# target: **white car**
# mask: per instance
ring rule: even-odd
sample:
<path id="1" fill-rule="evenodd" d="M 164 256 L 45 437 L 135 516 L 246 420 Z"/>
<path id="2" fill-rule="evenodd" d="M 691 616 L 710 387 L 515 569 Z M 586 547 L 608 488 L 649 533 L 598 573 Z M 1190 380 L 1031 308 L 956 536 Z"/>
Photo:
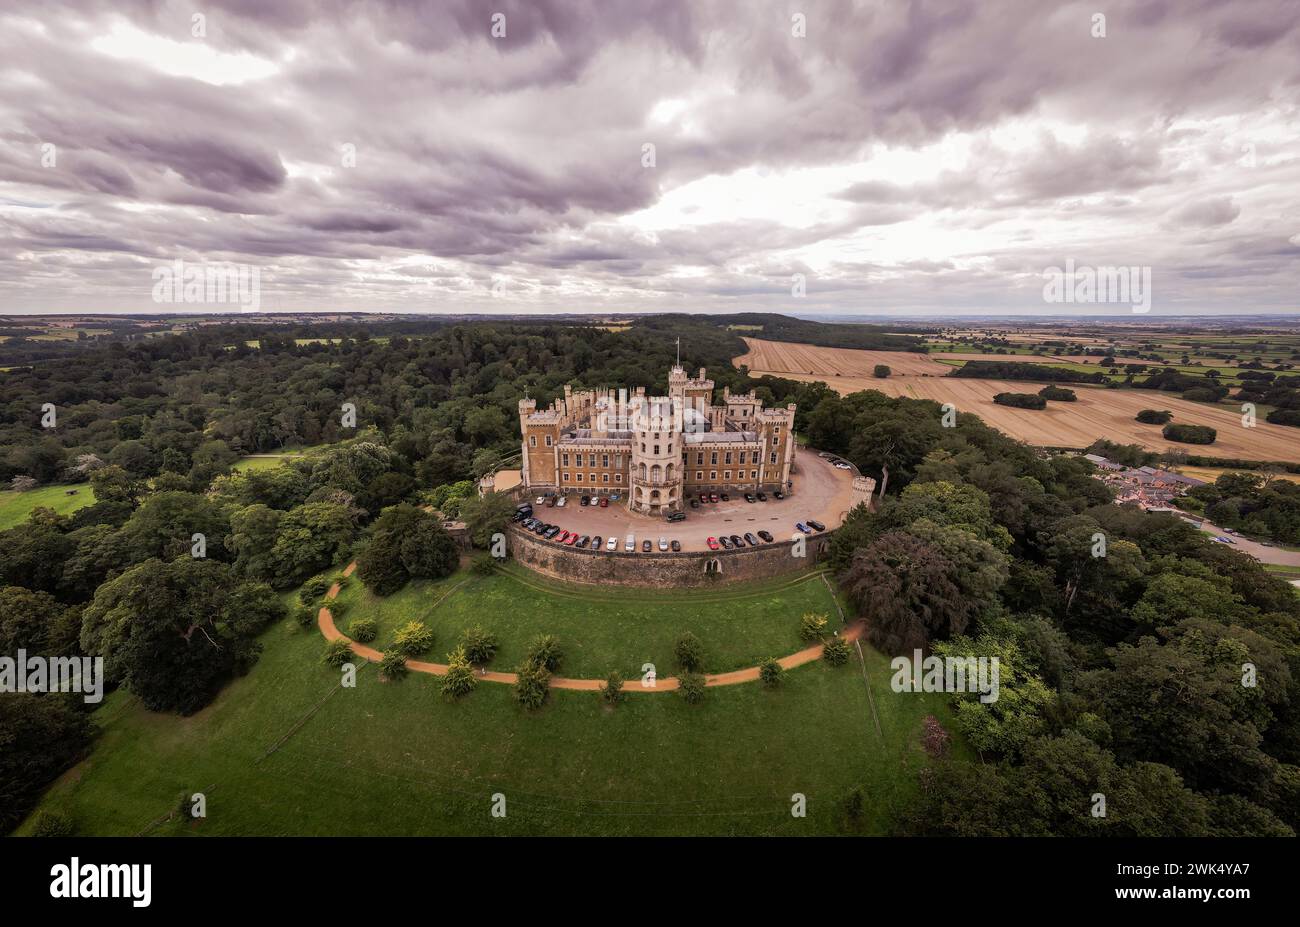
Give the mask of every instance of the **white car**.
<path id="1" fill-rule="evenodd" d="M 625 552 L 630 553 L 635 552 L 636 546 L 635 536 L 632 534 L 627 535 L 624 548 Z"/>
<path id="2" fill-rule="evenodd" d="M 556 507 L 562 507 L 566 506 L 567 496 L 562 495 L 557 498 L 556 503 Z"/>
<path id="3" fill-rule="evenodd" d="M 618 546 L 617 538 L 614 536 L 610 536 L 606 544 L 606 550 L 612 552 L 616 551 Z"/>
<path id="4" fill-rule="evenodd" d="M 664 552 L 668 550 L 669 546 L 666 537 L 660 536 L 658 540 L 658 547 L 659 551 Z"/>
<path id="5" fill-rule="evenodd" d="M 836 469 L 847 470 L 851 470 L 851 465 L 844 463 L 839 463 L 835 464 Z"/>
<path id="6" fill-rule="evenodd" d="M 539 494 L 535 501 L 535 505 L 540 506 L 545 505 L 545 496 Z"/>

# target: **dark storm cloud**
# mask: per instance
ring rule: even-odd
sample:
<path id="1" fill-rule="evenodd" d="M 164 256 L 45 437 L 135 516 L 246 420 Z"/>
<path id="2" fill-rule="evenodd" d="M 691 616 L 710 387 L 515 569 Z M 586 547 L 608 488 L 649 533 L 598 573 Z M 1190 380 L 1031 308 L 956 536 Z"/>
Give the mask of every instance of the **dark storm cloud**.
<path id="1" fill-rule="evenodd" d="M 955 307 L 1016 290 L 1016 277 L 1073 255 L 1116 253 L 1192 280 L 1190 268 L 1229 280 L 1236 261 L 1269 279 L 1250 291 L 1252 304 L 1294 305 L 1294 265 L 1261 249 L 1295 235 L 1297 98 L 1300 93 L 1300 6 L 1281 0 L 1106 3 L 1107 37 L 1091 37 L 1091 7 L 1026 0 L 800 3 L 808 35 L 793 37 L 790 11 L 769 5 L 679 0 L 409 0 L 211 0 L 203 4 L 74 0 L 57 6 L 21 0 L 0 11 L 0 250 L 11 289 L 0 310 L 22 310 L 36 280 L 75 308 L 148 308 L 137 303 L 150 263 L 172 259 L 249 261 L 311 300 L 335 287 L 363 304 L 370 291 L 394 308 L 426 309 L 431 285 L 472 297 L 498 274 L 516 279 L 519 291 L 577 295 L 631 308 L 687 299 L 694 308 L 744 308 L 782 299 L 795 267 L 818 279 L 817 308 L 836 308 L 828 293 L 843 293 L 859 309 L 868 278 L 901 306 L 942 291 Z M 925 171 L 873 169 L 875 155 L 912 148 Z M 736 201 L 726 181 L 749 170 L 771 177 L 750 200 Z M 823 168 L 836 172 L 817 194 L 786 178 Z M 957 139 L 964 156 L 934 165 L 920 153 Z M 505 14 L 506 36 L 491 36 L 495 13 Z M 44 145 L 56 146 L 57 163 L 43 163 Z M 1204 298 L 1235 306 L 1229 291 Z M 197 11 L 207 34 L 192 35 Z"/>

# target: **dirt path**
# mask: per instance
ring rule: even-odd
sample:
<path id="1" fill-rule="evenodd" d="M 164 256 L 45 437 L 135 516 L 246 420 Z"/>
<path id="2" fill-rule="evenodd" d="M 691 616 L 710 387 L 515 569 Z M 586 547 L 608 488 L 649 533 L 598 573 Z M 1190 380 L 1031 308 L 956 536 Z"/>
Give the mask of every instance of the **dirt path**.
<path id="1" fill-rule="evenodd" d="M 323 605 L 318 612 L 318 625 L 326 640 L 349 640 L 351 651 L 370 662 L 379 662 L 383 657 L 383 653 L 369 646 L 353 641 L 337 629 L 331 612 L 327 605 Z M 758 681 L 760 677 L 759 667 L 754 666 L 726 673 L 706 675 L 705 686 L 726 686 Z M 821 657 L 824 645 L 816 644 L 779 659 L 779 664 L 785 669 L 790 669 L 815 661 Z M 556 689 L 598 691 L 604 684 L 604 680 L 557 677 L 551 678 L 550 687 Z M 638 680 L 624 682 L 623 691 L 650 693 L 672 691 L 678 688 L 678 681 L 675 677 L 657 678 L 655 686 L 642 686 Z M 448 669 L 446 664 L 408 659 L 406 665 L 409 670 L 434 675 L 445 675 Z M 480 680 L 513 685 L 517 680 L 517 674 L 485 670 L 475 673 Z M 864 623 L 858 622 L 846 628 L 842 637 L 851 642 L 857 641 L 863 633 Z M 327 590 L 326 599 L 333 600 L 341 589 L 336 582 Z M 357 566 L 353 561 L 343 572 L 343 576 L 350 576 Z"/>

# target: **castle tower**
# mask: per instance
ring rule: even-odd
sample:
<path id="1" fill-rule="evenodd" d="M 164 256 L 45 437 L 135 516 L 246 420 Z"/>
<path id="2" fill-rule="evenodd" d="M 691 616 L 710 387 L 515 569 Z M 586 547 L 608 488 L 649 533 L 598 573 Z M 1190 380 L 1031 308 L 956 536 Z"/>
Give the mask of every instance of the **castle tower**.
<path id="1" fill-rule="evenodd" d="M 682 502 L 681 434 L 680 403 L 669 397 L 646 397 L 639 393 L 631 402 L 632 446 L 630 476 L 631 489 L 627 506 L 632 511 L 653 515 L 679 510 Z"/>
<path id="2" fill-rule="evenodd" d="M 526 486 L 545 486 L 552 487 L 557 485 L 556 450 L 560 432 L 560 413 L 553 410 L 536 412 L 536 399 L 527 398 L 519 400 L 519 411 L 522 440 L 522 457 L 521 462 L 522 480 Z"/>

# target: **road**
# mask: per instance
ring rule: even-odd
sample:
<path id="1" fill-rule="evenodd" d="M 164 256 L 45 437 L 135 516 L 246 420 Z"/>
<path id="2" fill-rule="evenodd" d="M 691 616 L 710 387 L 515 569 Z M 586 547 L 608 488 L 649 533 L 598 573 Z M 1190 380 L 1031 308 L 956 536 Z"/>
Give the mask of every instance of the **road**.
<path id="1" fill-rule="evenodd" d="M 1202 521 L 1202 529 L 1214 535 L 1220 535 L 1232 538 L 1236 542 L 1232 546 L 1249 554 L 1264 563 L 1289 566 L 1300 568 L 1300 551 L 1288 551 L 1278 547 L 1266 546 L 1238 535 L 1227 534 L 1223 529 L 1192 513 L 1183 513 L 1188 517 Z"/>

